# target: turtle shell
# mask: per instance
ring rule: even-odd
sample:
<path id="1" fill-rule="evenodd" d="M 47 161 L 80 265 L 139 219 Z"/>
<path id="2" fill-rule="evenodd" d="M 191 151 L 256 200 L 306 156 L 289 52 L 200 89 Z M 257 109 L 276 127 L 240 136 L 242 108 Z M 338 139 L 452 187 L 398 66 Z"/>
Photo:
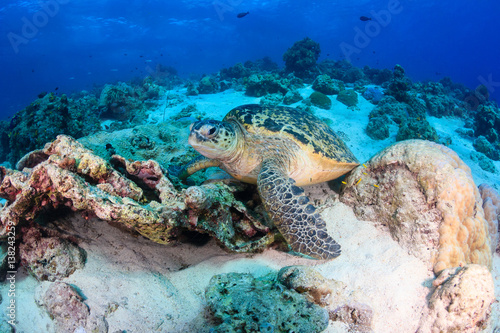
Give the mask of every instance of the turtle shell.
<path id="1" fill-rule="evenodd" d="M 271 107 L 265 107 L 255 104 L 248 104 L 234 108 L 225 116 L 224 121 L 234 120 L 240 123 L 248 132 L 264 136 L 276 136 L 285 137 L 294 141 L 311 160 L 321 160 L 323 164 L 329 165 L 333 168 L 339 164 L 344 164 L 351 169 L 359 164 L 356 158 L 338 135 L 324 122 L 312 114 L 295 108 L 281 106 Z"/>

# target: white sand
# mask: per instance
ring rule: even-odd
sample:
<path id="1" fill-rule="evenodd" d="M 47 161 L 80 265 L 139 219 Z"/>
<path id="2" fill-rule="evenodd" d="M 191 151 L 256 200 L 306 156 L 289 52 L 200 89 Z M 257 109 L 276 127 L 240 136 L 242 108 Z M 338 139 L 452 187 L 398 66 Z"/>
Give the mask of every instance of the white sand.
<path id="1" fill-rule="evenodd" d="M 314 201 L 322 203 L 319 207 L 332 235 L 342 246 L 342 255 L 334 261 L 326 262 L 311 261 L 273 250 L 267 250 L 260 254 L 228 254 L 212 241 L 202 247 L 186 244 L 163 246 L 141 238 L 135 238 L 99 220 L 85 221 L 75 215 L 60 221 L 62 226 L 82 239 L 80 246 L 88 252 L 86 267 L 77 271 L 64 281 L 80 288 L 92 312 L 104 315 L 109 308 L 117 305 L 117 310 L 105 316 L 111 333 L 123 329 L 129 332 L 206 332 L 204 304 L 204 291 L 212 275 L 229 272 L 247 272 L 260 276 L 285 266 L 298 264 L 315 266 L 324 276 L 342 281 L 359 296 L 359 300 L 371 306 L 375 313 L 373 326 L 375 332 L 415 332 L 428 294 L 432 273 L 427 270 L 425 263 L 407 253 L 386 233 L 375 228 L 372 223 L 357 220 L 351 209 L 336 200 L 336 195 L 325 183 L 305 189 Z M 359 110 L 350 110 L 333 98 L 332 110 L 315 109 L 318 116 L 332 119 L 334 130 L 344 132 L 349 138 L 347 144 L 360 161 L 366 161 L 374 154 L 394 141 L 395 127 L 391 129 L 391 138 L 383 141 L 372 141 L 364 132 L 372 105 L 360 96 Z M 18 300 L 18 319 L 17 332 L 53 332 L 53 325 L 46 312 L 35 304 L 35 290 L 40 295 L 49 283 L 39 283 L 22 268 L 17 276 Z M 216 119 L 221 119 L 228 110 L 240 104 L 258 102 L 258 98 L 246 97 L 243 93 L 230 90 L 220 94 L 195 96 L 167 111 L 174 115 L 189 104 L 196 103 L 198 109 Z M 493 175 L 482 170 L 470 160 L 471 142 L 459 137 L 453 130 L 463 124 L 459 120 L 430 118 L 431 123 L 440 133 L 453 137 L 452 148 L 470 165 L 477 183 L 499 184 L 499 175 Z M 495 255 L 493 275 L 495 280 L 497 300 L 500 292 L 500 257 Z M 500 306 L 497 301 L 493 306 L 492 317 L 498 321 L 485 331 L 492 332 L 492 327 L 500 325 Z M 331 322 L 327 332 L 347 332 L 345 324 Z M 149 122 L 162 120 L 164 107 L 160 107 L 149 115 Z M 8 299 L 6 287 L 2 284 L 0 291 L 5 303 Z M 301 91 L 304 96 L 309 96 L 310 87 Z M 500 171 L 500 162 L 495 162 L 496 167 Z"/>

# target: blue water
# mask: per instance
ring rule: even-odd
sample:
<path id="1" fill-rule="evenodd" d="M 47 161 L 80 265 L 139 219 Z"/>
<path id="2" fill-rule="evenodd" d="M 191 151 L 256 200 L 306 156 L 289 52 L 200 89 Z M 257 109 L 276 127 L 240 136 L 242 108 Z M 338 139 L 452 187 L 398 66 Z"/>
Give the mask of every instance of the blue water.
<path id="1" fill-rule="evenodd" d="M 157 1 L 77 0 L 19 1 L 5 0 L 0 7 L 0 120 L 15 113 L 35 99 L 39 92 L 56 90 L 59 94 L 91 89 L 93 85 L 146 76 L 159 63 L 176 68 L 180 77 L 187 78 L 193 74 L 212 73 L 236 63 L 268 56 L 282 66 L 282 55 L 293 43 L 307 36 L 320 43 L 322 49 L 320 60 L 345 58 L 360 67 L 392 68 L 396 64 L 401 64 L 412 80 L 438 80 L 446 76 L 473 88 L 485 82 L 492 98 L 498 100 L 500 96 L 500 2 L 492 0 L 391 1 L 385 0 L 368 1 L 238 0 L 199 0 Z M 372 21 L 363 22 L 358 18 L 362 15 L 372 17 Z M 249 11 L 248 16 L 236 18 L 237 13 Z"/>

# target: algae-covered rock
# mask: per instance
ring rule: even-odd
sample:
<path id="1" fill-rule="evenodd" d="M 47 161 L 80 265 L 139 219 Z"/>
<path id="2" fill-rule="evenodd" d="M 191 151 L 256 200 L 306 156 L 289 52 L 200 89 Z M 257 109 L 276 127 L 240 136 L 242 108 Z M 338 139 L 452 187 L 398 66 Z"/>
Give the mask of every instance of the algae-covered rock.
<path id="1" fill-rule="evenodd" d="M 394 97 L 397 101 L 402 102 L 407 102 L 410 96 L 408 92 L 410 91 L 412 84 L 410 80 L 405 76 L 405 72 L 402 66 L 396 65 L 393 71 L 393 76 L 389 84 L 388 88 L 385 92 L 386 95 L 390 95 Z"/>
<path id="2" fill-rule="evenodd" d="M 20 257 L 22 262 L 38 280 L 42 281 L 46 280 L 51 281 L 55 281 L 67 277 L 77 269 L 84 267 L 86 256 L 84 250 L 73 243 L 67 240 L 57 237 L 51 237 L 43 236 L 39 229 L 32 227 L 23 231 L 23 240 L 19 247 Z"/>
<path id="3" fill-rule="evenodd" d="M 496 161 L 500 160 L 500 149 L 497 148 L 493 145 L 483 136 L 479 136 L 473 143 L 473 147 L 479 152 L 484 154 L 489 158 Z"/>
<path id="4" fill-rule="evenodd" d="M 204 76 L 200 81 L 198 85 L 198 92 L 202 94 L 211 94 L 215 93 L 219 91 L 219 85 L 215 79 L 216 78 L 214 78 L 210 76 Z"/>
<path id="5" fill-rule="evenodd" d="M 482 135 L 484 136 L 491 142 L 498 140 L 500 133 L 500 110 L 496 107 L 492 105 L 482 105 L 482 104 L 478 106 L 476 114 L 474 118 L 474 131 L 477 136 Z"/>
<path id="6" fill-rule="evenodd" d="M 300 101 L 303 100 L 303 99 L 299 92 L 295 90 L 291 90 L 286 93 L 283 100 L 283 104 L 288 105 L 290 105 Z"/>
<path id="7" fill-rule="evenodd" d="M 387 115 L 382 115 L 375 117 L 371 117 L 366 128 L 366 132 L 372 139 L 377 140 L 381 140 L 385 139 L 389 137 L 389 127 L 388 125 L 391 121 Z"/>
<path id="8" fill-rule="evenodd" d="M 217 332 L 301 332 L 321 332 L 328 327 L 328 312 L 320 306 L 315 304 L 296 291 L 288 288 L 276 280 L 276 275 L 272 274 L 264 277 L 254 278 L 251 274 L 243 273 L 227 273 L 212 277 L 205 293 L 208 307 L 213 314 L 219 324 L 210 331 Z"/>
<path id="9" fill-rule="evenodd" d="M 363 93 L 363 97 L 367 100 L 374 104 L 378 104 L 382 99 L 383 97 L 383 92 L 379 89 L 375 87 L 368 87 Z"/>
<path id="10" fill-rule="evenodd" d="M 266 74 L 262 75 L 258 74 L 252 74 L 246 81 L 246 89 L 245 94 L 249 96 L 258 97 L 263 96 L 267 94 L 280 93 L 285 94 L 289 89 L 286 80 L 280 78 L 279 76 L 271 74 Z"/>
<path id="11" fill-rule="evenodd" d="M 357 105 L 358 101 L 358 97 L 357 93 L 354 90 L 350 89 L 348 90 L 344 90 L 339 92 L 337 96 L 337 100 L 345 105 L 349 107 Z"/>
<path id="12" fill-rule="evenodd" d="M 312 87 L 314 90 L 322 93 L 328 95 L 332 95 L 337 94 L 341 91 L 345 89 L 345 86 L 343 82 L 339 80 L 334 80 L 330 78 L 327 74 L 323 74 L 316 77 L 316 78 L 313 82 Z"/>
<path id="13" fill-rule="evenodd" d="M 497 172 L 496 168 L 492 160 L 488 158 L 485 154 L 476 152 L 471 152 L 470 159 L 475 162 L 480 166 L 480 168 L 488 172 L 495 173 Z"/>
<path id="14" fill-rule="evenodd" d="M 316 91 L 311 94 L 309 98 L 311 103 L 315 106 L 324 109 L 329 110 L 331 107 L 332 103 L 329 97 L 324 94 Z"/>
<path id="15" fill-rule="evenodd" d="M 276 93 L 274 94 L 269 94 L 265 96 L 261 99 L 259 103 L 260 105 L 270 107 L 279 105 L 283 100 L 284 95 L 280 93 Z"/>
<path id="16" fill-rule="evenodd" d="M 414 118 L 410 118 L 401 124 L 396 137 L 396 141 L 399 141 L 411 139 L 420 139 L 438 142 L 439 138 L 436 131 L 430 124 L 426 119 Z"/>
<path id="17" fill-rule="evenodd" d="M 285 67 L 286 71 L 290 72 L 294 72 L 298 77 L 302 77 L 307 76 L 309 70 L 315 66 L 321 52 L 320 45 L 311 39 L 307 37 L 302 40 L 295 42 L 293 46 L 286 51 L 283 56 L 283 60 L 285 61 Z"/>
<path id="18" fill-rule="evenodd" d="M 422 317 L 417 333 L 438 332 L 455 332 L 474 333 L 486 328 L 491 311 L 491 304 L 495 301 L 494 282 L 491 274 L 485 266 L 472 264 L 457 268 L 447 269 L 440 274 L 433 283 L 436 288 L 431 295 L 429 301 L 429 308 Z"/>
<path id="19" fill-rule="evenodd" d="M 96 311 L 91 312 L 89 308 L 85 303 L 83 298 L 74 287 L 66 283 L 56 282 L 49 286 L 44 295 L 39 295 L 37 301 L 38 305 L 43 306 L 47 311 L 52 319 L 54 320 L 56 329 L 58 333 L 93 332 L 108 332 L 108 324 L 103 316 L 96 314 Z"/>

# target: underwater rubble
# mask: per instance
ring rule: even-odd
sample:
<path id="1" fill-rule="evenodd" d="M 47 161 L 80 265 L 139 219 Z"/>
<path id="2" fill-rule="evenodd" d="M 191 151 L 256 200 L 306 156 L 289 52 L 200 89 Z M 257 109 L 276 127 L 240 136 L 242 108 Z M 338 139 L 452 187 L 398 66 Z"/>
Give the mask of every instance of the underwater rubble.
<path id="1" fill-rule="evenodd" d="M 28 221 L 34 221 L 38 215 L 50 208 L 67 207 L 74 211 L 79 211 L 90 216 L 94 215 L 105 221 L 123 225 L 128 229 L 161 244 L 173 242 L 183 229 L 207 233 L 216 238 L 221 245 L 234 252 L 248 252 L 261 250 L 274 241 L 274 233 L 269 227 L 262 224 L 263 218 L 257 218 L 258 214 L 250 211 L 240 202 L 235 199 L 233 194 L 237 189 L 228 185 L 217 183 L 190 187 L 185 190 L 178 191 L 170 181 L 158 163 L 152 160 L 132 162 L 114 154 L 113 162 L 120 166 L 125 174 L 121 174 L 103 159 L 93 153 L 71 137 L 61 135 L 54 141 L 47 144 L 43 150 L 35 151 L 27 155 L 18 165 L 22 171 L 12 170 L 0 166 L 0 195 L 8 201 L 0 212 L 1 234 L 5 236 L 10 227 Z M 150 192 L 151 200 L 143 193 Z"/>

